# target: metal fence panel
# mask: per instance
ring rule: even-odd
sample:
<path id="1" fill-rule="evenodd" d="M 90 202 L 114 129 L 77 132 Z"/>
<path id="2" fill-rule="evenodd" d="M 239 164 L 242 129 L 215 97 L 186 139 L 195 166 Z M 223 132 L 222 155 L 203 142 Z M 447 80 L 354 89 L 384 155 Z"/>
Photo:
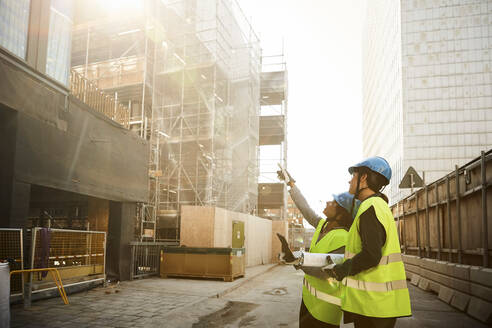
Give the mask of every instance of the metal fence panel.
<path id="1" fill-rule="evenodd" d="M 163 247 L 172 246 L 177 246 L 177 242 L 130 242 L 131 252 L 131 271 L 130 278 L 131 280 L 159 274 L 160 264 L 160 252 Z"/>
<path id="2" fill-rule="evenodd" d="M 492 203 L 492 194 L 489 189 L 492 185 L 491 173 L 492 169 L 492 150 L 488 150 L 474 160 L 460 167 L 456 166 L 455 171 L 437 180 L 426 185 L 392 206 L 393 215 L 398 222 L 402 250 L 406 254 L 463 264 L 487 267 L 491 267 L 492 253 L 489 242 L 492 238 L 492 230 L 488 228 L 492 223 L 492 218 L 489 208 Z"/>
<path id="3" fill-rule="evenodd" d="M 20 270 L 24 268 L 23 244 L 23 240 L 22 238 L 23 234 L 21 229 L 0 228 L 0 259 L 6 260 L 10 260 L 10 270 Z M 17 295 L 22 294 L 23 290 L 23 280 L 21 275 L 15 275 L 11 277 L 10 287 L 11 295 Z"/>
<path id="4" fill-rule="evenodd" d="M 90 231 L 59 229 L 33 228 L 33 238 L 31 250 L 31 268 L 41 268 L 50 267 L 58 269 L 62 278 L 64 285 L 68 285 L 86 281 L 101 280 L 105 279 L 105 263 L 106 241 L 106 233 L 98 231 Z M 31 277 L 34 289 L 37 291 L 55 287 L 54 283 L 49 275 L 40 274 Z"/>

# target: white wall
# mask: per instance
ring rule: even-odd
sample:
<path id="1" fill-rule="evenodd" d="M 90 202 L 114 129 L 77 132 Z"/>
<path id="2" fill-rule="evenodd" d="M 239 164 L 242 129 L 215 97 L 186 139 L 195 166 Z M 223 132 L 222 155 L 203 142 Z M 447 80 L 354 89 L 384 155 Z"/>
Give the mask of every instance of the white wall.
<path id="1" fill-rule="evenodd" d="M 249 215 L 245 215 L 247 219 L 245 230 L 245 245 L 247 258 L 246 261 L 246 266 L 262 265 L 271 263 L 272 253 L 272 221 L 265 219 Z"/>
<path id="2" fill-rule="evenodd" d="M 246 266 L 253 266 L 271 263 L 272 245 L 272 221 L 265 219 L 242 213 L 228 211 L 221 208 L 216 208 L 215 235 L 215 247 L 230 247 L 232 243 L 232 221 L 244 221 L 246 258 Z"/>

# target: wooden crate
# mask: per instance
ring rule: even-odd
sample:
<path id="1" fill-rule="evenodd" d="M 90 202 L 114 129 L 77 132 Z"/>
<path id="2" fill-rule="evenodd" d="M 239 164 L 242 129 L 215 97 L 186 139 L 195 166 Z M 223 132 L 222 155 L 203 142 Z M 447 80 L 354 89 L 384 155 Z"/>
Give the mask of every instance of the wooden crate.
<path id="1" fill-rule="evenodd" d="M 202 248 L 232 248 L 232 243 L 233 221 L 239 221 L 244 222 L 244 247 L 247 251 L 246 260 L 246 266 L 253 266 L 271 263 L 272 253 L 272 221 L 247 214 L 230 211 L 218 207 L 198 206 L 182 206 L 180 214 L 181 215 L 180 226 L 180 246 Z M 278 240 L 276 236 L 274 240 Z"/>

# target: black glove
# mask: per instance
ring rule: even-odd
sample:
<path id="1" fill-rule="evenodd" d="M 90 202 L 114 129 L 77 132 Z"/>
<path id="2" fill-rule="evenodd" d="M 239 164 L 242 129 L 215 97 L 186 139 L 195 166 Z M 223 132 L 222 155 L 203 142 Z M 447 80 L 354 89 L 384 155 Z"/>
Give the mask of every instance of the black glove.
<path id="1" fill-rule="evenodd" d="M 295 256 L 288 246 L 288 243 L 283 235 L 277 233 L 277 235 L 281 243 L 282 247 L 282 251 L 280 255 L 279 256 L 279 260 L 284 263 L 291 264 L 298 264 L 298 262 L 300 258 Z"/>
<path id="2" fill-rule="evenodd" d="M 343 264 L 338 264 L 334 266 L 330 265 L 327 266 L 322 268 L 322 269 L 325 273 L 331 277 L 335 278 L 338 281 L 340 281 L 348 275 L 349 271 L 349 265 L 344 265 L 345 263 Z"/>
<path id="3" fill-rule="evenodd" d="M 297 269 L 301 269 L 304 273 L 322 280 L 327 280 L 330 278 L 334 278 L 328 274 L 320 267 L 314 267 L 298 266 L 294 265 L 297 271 Z"/>

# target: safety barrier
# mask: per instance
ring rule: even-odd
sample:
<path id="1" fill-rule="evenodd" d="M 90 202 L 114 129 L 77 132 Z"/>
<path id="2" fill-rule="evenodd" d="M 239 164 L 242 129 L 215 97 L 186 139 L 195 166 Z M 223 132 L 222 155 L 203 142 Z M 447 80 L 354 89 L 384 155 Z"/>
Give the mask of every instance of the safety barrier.
<path id="1" fill-rule="evenodd" d="M 99 280 L 103 281 L 105 278 L 106 233 L 98 231 L 87 231 L 56 229 L 34 228 L 32 232 L 31 257 L 31 268 L 56 268 L 65 282 L 65 286 L 86 282 Z M 33 293 L 54 288 L 55 281 L 46 275 L 39 274 L 31 276 L 31 281 Z"/>
<path id="2" fill-rule="evenodd" d="M 40 269 L 36 269 L 16 270 L 10 271 L 10 277 L 12 278 L 13 275 L 18 274 L 26 273 L 41 272 L 47 271 L 51 273 L 53 281 L 54 281 L 62 299 L 65 305 L 68 305 L 69 303 L 63 284 L 59 273 L 57 269 L 55 268 L 38 268 Z"/>
<path id="3" fill-rule="evenodd" d="M 10 270 L 22 270 L 24 267 L 23 242 L 23 236 L 22 229 L 0 228 L 0 259 L 9 260 L 10 264 Z M 15 276 L 11 277 L 10 286 L 11 296 L 22 294 L 23 290 L 23 281 L 21 276 Z"/>
<path id="4" fill-rule="evenodd" d="M 131 280 L 159 274 L 160 262 L 160 250 L 167 246 L 177 246 L 178 242 L 130 242 L 131 252 L 131 269 L 130 278 Z"/>
<path id="5" fill-rule="evenodd" d="M 74 70 L 71 70 L 70 78 L 71 94 L 92 108 L 108 117 L 109 118 L 117 122 L 128 129 L 129 127 L 129 122 L 130 114 L 129 109 L 112 96 L 105 93 L 97 87 L 96 83 L 89 80 Z"/>

